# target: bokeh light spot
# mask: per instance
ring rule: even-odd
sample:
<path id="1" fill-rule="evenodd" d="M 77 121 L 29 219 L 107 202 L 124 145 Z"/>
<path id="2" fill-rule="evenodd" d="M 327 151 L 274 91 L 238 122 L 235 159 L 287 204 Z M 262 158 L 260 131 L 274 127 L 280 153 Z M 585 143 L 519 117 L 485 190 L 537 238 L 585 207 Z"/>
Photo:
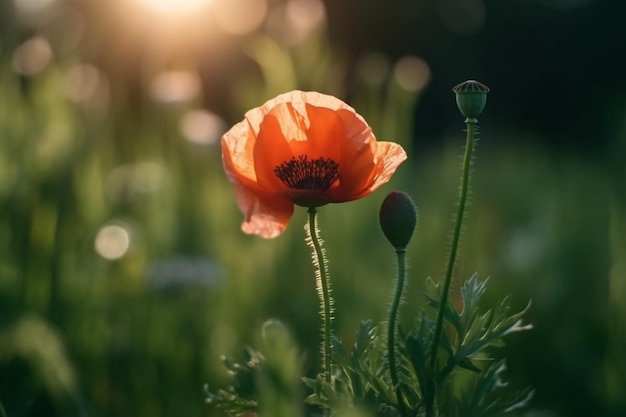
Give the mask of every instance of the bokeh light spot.
<path id="1" fill-rule="evenodd" d="M 126 228 L 119 225 L 106 225 L 98 233 L 95 240 L 95 249 L 98 254 L 105 259 L 112 260 L 118 259 L 125 255 L 130 246 L 130 235 Z"/>
<path id="2" fill-rule="evenodd" d="M 393 74 L 396 81 L 401 88 L 413 92 L 422 90 L 428 83 L 431 77 L 431 72 L 429 66 L 423 59 L 413 56 L 407 56 L 400 59 L 395 65 Z"/>
<path id="3" fill-rule="evenodd" d="M 13 68 L 19 75 L 32 76 L 38 74 L 46 68 L 50 62 L 53 56 L 52 49 L 47 39 L 40 37 L 34 37 L 24 42 L 18 47 L 13 56 Z"/>
<path id="4" fill-rule="evenodd" d="M 200 92 L 200 82 L 199 77 L 194 72 L 180 70 L 178 71 L 169 71 L 158 74 L 153 80 L 151 85 L 150 92 L 153 99 L 158 102 L 165 103 L 183 103 L 191 100 Z"/>
<path id="5" fill-rule="evenodd" d="M 319 0 L 290 0 L 286 6 L 286 15 L 288 20 L 298 31 L 307 33 L 322 25 L 326 19 L 326 14 L 324 4 Z"/>
<path id="6" fill-rule="evenodd" d="M 86 64 L 77 64 L 69 70 L 65 77 L 64 90 L 67 97 L 72 101 L 77 103 L 98 102 L 107 101 L 109 94 L 109 90 L 108 81 L 106 77 L 99 69 L 92 65 Z"/>
<path id="7" fill-rule="evenodd" d="M 263 22 L 267 13 L 268 6 L 266 0 L 228 0 L 216 4 L 215 16 L 218 24 L 225 32 L 235 35 L 243 35 L 251 33 L 259 27 Z"/>
<path id="8" fill-rule="evenodd" d="M 183 137 L 190 142 L 209 145 L 217 143 L 220 139 L 221 135 L 225 132 L 227 126 L 224 120 L 214 113 L 204 110 L 193 110 L 186 113 L 182 118 L 180 122 L 180 132 Z"/>
<path id="9" fill-rule="evenodd" d="M 326 8 L 320 0 L 290 0 L 282 7 L 278 7 L 274 8 L 268 17 L 266 24 L 266 29 L 269 34 L 281 44 L 291 46 L 302 42 L 308 38 L 317 29 L 323 26 L 326 21 Z"/>
<path id="10" fill-rule="evenodd" d="M 41 12 L 45 10 L 49 6 L 53 4 L 56 0 L 14 0 L 15 7 L 18 13 L 25 14 L 33 14 Z"/>
<path id="11" fill-rule="evenodd" d="M 197 12 L 209 6 L 215 0 L 136 0 L 142 5 L 148 9 L 165 15 L 186 15 Z"/>

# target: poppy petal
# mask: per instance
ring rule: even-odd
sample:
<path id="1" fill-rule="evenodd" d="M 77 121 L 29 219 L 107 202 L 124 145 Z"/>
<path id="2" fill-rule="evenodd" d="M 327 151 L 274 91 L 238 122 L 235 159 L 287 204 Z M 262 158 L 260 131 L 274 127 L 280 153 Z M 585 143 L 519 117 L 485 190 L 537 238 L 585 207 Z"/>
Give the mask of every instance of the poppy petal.
<path id="1" fill-rule="evenodd" d="M 374 191 L 384 184 L 388 182 L 391 178 L 400 164 L 402 164 L 407 158 L 407 154 L 400 144 L 392 142 L 378 142 L 377 146 L 375 159 L 376 165 L 375 175 L 372 182 L 369 187 L 370 192 Z"/>
<path id="2" fill-rule="evenodd" d="M 289 161 L 293 156 L 288 140 L 284 135 L 281 124 L 281 120 L 273 112 L 266 116 L 261 124 L 259 133 L 254 147 L 252 153 L 255 164 L 256 177 L 259 185 L 264 190 L 277 192 L 286 191 L 286 187 L 274 173 L 275 167 L 285 161 Z"/>
<path id="3" fill-rule="evenodd" d="M 389 181 L 399 165 L 407 159 L 406 151 L 399 145 L 392 142 L 376 142 L 376 149 L 374 155 L 368 155 L 367 152 L 362 152 L 358 155 L 354 155 L 351 163 L 344 163 L 344 169 L 342 175 L 340 188 L 332 191 L 334 202 L 341 202 L 350 201 L 362 198 L 370 194 L 384 184 Z"/>
<path id="4" fill-rule="evenodd" d="M 255 234 L 265 238 L 272 238 L 277 236 L 286 228 L 294 209 L 293 202 L 285 196 L 268 194 L 267 190 L 261 188 L 255 177 L 253 161 L 242 157 L 241 153 L 236 153 L 239 146 L 244 145 L 241 141 L 236 140 L 235 136 L 231 136 L 230 140 L 224 139 L 222 143 L 223 155 L 223 165 L 233 187 L 238 207 L 244 215 L 245 219 L 241 226 L 242 231 L 249 234 Z"/>
<path id="5" fill-rule="evenodd" d="M 316 107 L 307 104 L 303 106 L 294 106 L 290 103 L 282 103 L 265 116 L 259 127 L 260 130 L 253 150 L 257 180 L 261 188 L 275 190 L 285 189 L 284 185 L 277 177 L 274 172 L 275 167 L 301 155 L 306 155 L 309 160 L 320 158 L 336 160 L 340 158 L 342 140 L 345 135 L 342 122 L 335 111 L 326 108 Z"/>
<path id="6" fill-rule="evenodd" d="M 248 122 L 245 120 L 236 124 L 227 132 L 222 137 L 221 143 L 222 147 L 222 157 L 225 170 L 229 177 L 237 176 L 240 180 L 244 178 L 252 182 L 256 182 L 255 163 L 252 150 L 256 141 L 256 133 Z"/>
<path id="7" fill-rule="evenodd" d="M 350 106 L 335 97 L 314 92 L 292 91 L 268 101 L 262 106 L 247 112 L 245 117 L 253 130 L 258 134 L 262 132 L 262 125 L 266 117 L 273 115 L 279 123 L 282 136 L 291 144 L 293 152 L 304 152 L 297 147 L 304 147 L 326 157 L 335 157 L 333 149 L 342 144 L 345 140 L 362 142 L 371 134 L 371 130 L 363 118 Z"/>
<path id="8" fill-rule="evenodd" d="M 274 196 L 266 196 L 258 195 L 248 188 L 238 183 L 233 183 L 237 203 L 245 218 L 241 225 L 241 229 L 244 233 L 257 235 L 261 237 L 269 239 L 277 236 L 283 232 L 287 226 L 293 214 L 294 208 L 293 202 L 288 197 Z"/>

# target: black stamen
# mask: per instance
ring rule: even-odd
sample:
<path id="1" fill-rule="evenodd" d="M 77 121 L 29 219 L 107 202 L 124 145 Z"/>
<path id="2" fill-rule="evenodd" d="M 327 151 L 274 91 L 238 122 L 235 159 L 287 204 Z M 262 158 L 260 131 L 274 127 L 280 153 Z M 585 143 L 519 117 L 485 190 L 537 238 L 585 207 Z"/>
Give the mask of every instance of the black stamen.
<path id="1" fill-rule="evenodd" d="M 325 191 L 339 178 L 339 164 L 329 158 L 320 158 L 309 160 L 307 155 L 299 155 L 297 159 L 293 157 L 288 161 L 283 162 L 274 168 L 274 173 L 284 184 L 290 188 L 302 190 L 310 190 Z"/>

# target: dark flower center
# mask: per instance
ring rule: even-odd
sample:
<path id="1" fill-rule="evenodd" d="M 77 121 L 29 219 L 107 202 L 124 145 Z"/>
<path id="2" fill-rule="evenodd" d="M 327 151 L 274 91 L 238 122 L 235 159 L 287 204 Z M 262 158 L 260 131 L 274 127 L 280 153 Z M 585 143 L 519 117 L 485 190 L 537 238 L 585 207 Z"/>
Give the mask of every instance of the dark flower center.
<path id="1" fill-rule="evenodd" d="M 307 155 L 299 155 L 297 158 L 293 157 L 288 161 L 283 162 L 274 168 L 274 173 L 284 184 L 290 188 L 301 190 L 308 190 L 325 191 L 339 178 L 339 164 L 329 158 L 320 158 L 309 160 Z"/>

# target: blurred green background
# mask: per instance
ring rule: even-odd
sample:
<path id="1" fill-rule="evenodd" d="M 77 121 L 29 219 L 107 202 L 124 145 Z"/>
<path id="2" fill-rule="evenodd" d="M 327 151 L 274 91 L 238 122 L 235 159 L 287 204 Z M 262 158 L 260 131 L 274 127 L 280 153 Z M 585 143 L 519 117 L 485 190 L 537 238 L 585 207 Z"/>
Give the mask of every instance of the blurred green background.
<path id="1" fill-rule="evenodd" d="M 294 88 L 319 90 L 346 99 L 369 121 L 379 139 L 398 141 L 410 156 L 387 186 L 364 200 L 321 208 L 320 221 L 334 282 L 337 333 L 349 340 L 361 319 L 383 320 L 395 274 L 395 256 L 377 227 L 377 208 L 388 191 L 401 188 L 412 195 L 420 210 L 420 224 L 408 251 L 410 282 L 403 312 L 407 326 L 424 304 L 421 293 L 426 277 L 442 277 L 456 201 L 464 121 L 456 109 L 450 87 L 471 77 L 491 86 L 474 167 L 472 196 L 455 277 L 456 285 L 476 271 L 489 279 L 493 301 L 510 293 L 520 310 L 532 298 L 528 319 L 536 329 L 512 337 L 501 355 L 509 355 L 509 377 L 515 386 L 533 385 L 537 391 L 527 417 L 626 416 L 626 164 L 626 33 L 623 28 L 626 4 L 618 0 L 359 0 L 1 0 L 0 11 L 0 416 L 220 416 L 204 404 L 203 384 L 218 387 L 228 383 L 219 355 L 239 355 L 242 344 L 257 342 L 260 325 L 271 316 L 285 321 L 307 354 L 306 372 L 317 371 L 318 309 L 309 250 L 304 243 L 305 210 L 298 209 L 286 233 L 269 242 L 238 231 L 242 219 L 221 166 L 219 137 L 249 109 L 280 93 Z"/>

